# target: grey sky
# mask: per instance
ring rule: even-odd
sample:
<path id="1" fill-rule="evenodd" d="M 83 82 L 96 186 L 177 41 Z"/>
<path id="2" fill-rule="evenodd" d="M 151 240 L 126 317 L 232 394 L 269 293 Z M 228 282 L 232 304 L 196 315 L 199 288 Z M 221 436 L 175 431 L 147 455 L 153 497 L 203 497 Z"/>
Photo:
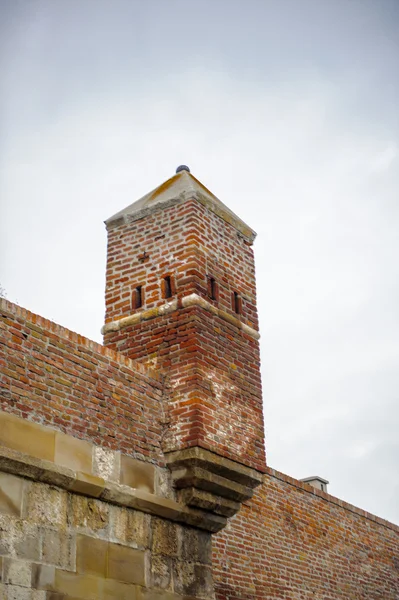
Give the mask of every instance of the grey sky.
<path id="1" fill-rule="evenodd" d="M 399 3 L 395 0 L 188 1 L 0 0 L 0 220 L 1 282 L 9 297 L 30 309 L 99 341 L 104 311 L 105 232 L 102 221 L 170 177 L 179 163 L 189 164 L 193 173 L 257 232 L 256 251 L 268 464 L 298 478 L 318 474 L 330 480 L 330 492 L 378 515 L 399 522 L 399 240 Z"/>

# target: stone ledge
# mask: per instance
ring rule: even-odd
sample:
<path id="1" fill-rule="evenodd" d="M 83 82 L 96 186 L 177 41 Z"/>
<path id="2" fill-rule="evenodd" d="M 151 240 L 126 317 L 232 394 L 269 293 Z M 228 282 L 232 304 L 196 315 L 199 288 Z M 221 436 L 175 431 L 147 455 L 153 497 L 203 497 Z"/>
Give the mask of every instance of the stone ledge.
<path id="1" fill-rule="evenodd" d="M 166 454 L 166 462 L 172 473 L 172 478 L 177 489 L 179 499 L 189 507 L 201 509 L 215 515 L 219 515 L 225 518 L 232 516 L 240 509 L 241 503 L 252 497 L 254 488 L 262 483 L 263 475 L 256 470 L 228 459 L 199 447 L 193 447 L 183 450 L 176 451 Z"/>
<path id="2" fill-rule="evenodd" d="M 193 487 L 237 502 L 242 502 L 252 497 L 252 489 L 229 479 L 217 475 L 199 467 L 193 466 L 188 466 L 172 471 L 172 478 L 177 488 L 182 489 L 189 487 Z"/>
<path id="3" fill-rule="evenodd" d="M 167 464 L 172 471 L 182 466 L 196 466 L 204 468 L 211 472 L 251 488 L 257 487 L 263 480 L 263 474 L 252 468 L 224 457 L 211 451 L 197 446 L 170 452 L 166 454 L 166 460 Z"/>
<path id="4" fill-rule="evenodd" d="M 154 464 L 125 455 L 117 451 L 97 446 L 91 442 L 77 438 L 40 424 L 4 411 L 0 411 L 0 445 L 35 458 L 45 460 L 83 474 L 86 479 L 86 487 L 88 483 L 88 477 L 92 476 L 91 483 L 95 483 L 97 477 L 127 485 L 133 488 L 153 493 L 159 481 L 159 472 Z M 78 481 L 76 492 L 84 493 L 82 486 L 84 482 Z"/>
<path id="5" fill-rule="evenodd" d="M 158 307 L 150 308 L 105 324 L 100 331 L 104 335 L 111 332 L 116 332 L 125 327 L 129 326 L 167 314 L 177 310 L 179 302 L 175 299 Z M 197 294 L 194 293 L 182 298 L 181 301 L 183 308 L 194 306 L 198 306 L 217 316 L 236 327 L 257 341 L 260 337 L 259 332 L 242 321 L 238 318 L 223 310 L 216 307 Z"/>
<path id="6" fill-rule="evenodd" d="M 214 306 L 205 299 L 201 297 L 198 294 L 194 293 L 182 298 L 182 307 L 199 306 L 217 316 L 241 330 L 248 335 L 256 340 L 260 338 L 259 332 L 243 322 L 238 318 L 221 309 Z"/>
<path id="7" fill-rule="evenodd" d="M 163 315 L 167 314 L 176 310 L 178 306 L 178 301 L 175 299 L 160 306 L 148 309 L 136 313 L 105 324 L 101 330 L 101 334 L 104 335 L 110 332 L 116 332 L 125 327 L 132 325 Z"/>
<path id="8" fill-rule="evenodd" d="M 147 513 L 197 527 L 212 532 L 217 532 L 226 525 L 226 518 L 220 515 L 187 506 L 174 500 L 160 497 L 153 494 L 114 482 L 106 481 L 100 477 L 76 471 L 56 464 L 48 460 L 40 459 L 6 447 L 0 446 L 0 471 L 59 487 L 73 493 L 78 493 L 124 507 L 128 507 Z"/>

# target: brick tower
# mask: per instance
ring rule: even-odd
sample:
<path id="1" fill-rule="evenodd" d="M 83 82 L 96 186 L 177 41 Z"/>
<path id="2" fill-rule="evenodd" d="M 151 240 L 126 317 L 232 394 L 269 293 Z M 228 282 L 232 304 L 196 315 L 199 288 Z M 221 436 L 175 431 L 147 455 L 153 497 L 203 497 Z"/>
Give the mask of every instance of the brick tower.
<path id="1" fill-rule="evenodd" d="M 233 469 L 240 466 L 259 472 L 265 471 L 265 460 L 254 259 L 252 245 L 256 234 L 191 174 L 186 166 L 177 168 L 176 174 L 153 191 L 107 220 L 108 244 L 106 283 L 106 318 L 103 330 L 104 344 L 134 359 L 160 369 L 165 374 L 168 390 L 163 448 L 173 468 L 181 470 L 183 462 L 192 461 L 206 455 L 211 462 L 224 462 L 219 473 L 226 474 L 227 464 Z"/>

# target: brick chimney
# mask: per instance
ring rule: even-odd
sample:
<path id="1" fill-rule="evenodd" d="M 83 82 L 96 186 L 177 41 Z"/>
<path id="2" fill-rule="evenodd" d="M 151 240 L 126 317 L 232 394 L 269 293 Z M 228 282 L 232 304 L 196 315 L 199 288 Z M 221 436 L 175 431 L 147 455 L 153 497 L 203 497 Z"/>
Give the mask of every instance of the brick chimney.
<path id="1" fill-rule="evenodd" d="M 203 467 L 203 457 L 213 455 L 213 472 L 225 476 L 229 469 L 243 467 L 241 481 L 246 482 L 245 468 L 264 473 L 265 460 L 254 258 L 252 246 L 256 234 L 190 173 L 187 167 L 181 166 L 173 177 L 145 196 L 107 220 L 108 244 L 106 283 L 106 317 L 103 329 L 104 344 L 136 360 L 156 367 L 164 373 L 168 383 L 167 426 L 164 442 L 164 450 L 172 467 L 181 473 L 182 463 Z"/>

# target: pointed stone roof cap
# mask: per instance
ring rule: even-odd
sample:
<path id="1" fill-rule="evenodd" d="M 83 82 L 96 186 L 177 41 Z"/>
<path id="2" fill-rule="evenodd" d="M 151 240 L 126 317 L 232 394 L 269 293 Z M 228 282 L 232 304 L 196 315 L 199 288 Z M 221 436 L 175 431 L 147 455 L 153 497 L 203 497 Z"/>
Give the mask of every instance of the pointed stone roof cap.
<path id="1" fill-rule="evenodd" d="M 253 242 L 257 234 L 237 216 L 198 180 L 190 173 L 187 167 L 180 170 L 172 177 L 155 189 L 105 221 L 106 225 L 109 226 L 115 222 L 137 220 L 156 210 L 181 202 L 188 200 L 195 199 L 208 208 L 217 215 L 236 228 L 248 241 Z"/>

